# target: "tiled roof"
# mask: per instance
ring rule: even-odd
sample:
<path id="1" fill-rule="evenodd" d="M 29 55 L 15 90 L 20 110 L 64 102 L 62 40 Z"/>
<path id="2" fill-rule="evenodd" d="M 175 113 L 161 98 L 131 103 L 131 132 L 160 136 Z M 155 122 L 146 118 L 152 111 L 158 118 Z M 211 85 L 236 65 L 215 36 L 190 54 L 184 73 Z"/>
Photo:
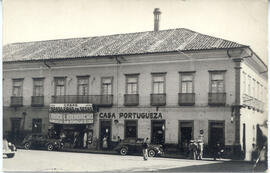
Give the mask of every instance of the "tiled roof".
<path id="1" fill-rule="evenodd" d="M 112 35 L 95 37 L 65 39 L 42 41 L 18 43 L 9 44 L 3 47 L 3 62 L 37 60 L 60 59 L 64 59 L 82 57 L 94 57 L 103 56 L 124 55 L 145 54 L 150 53 L 169 52 L 193 50 L 221 49 L 242 47 L 246 46 L 230 41 L 205 35 L 183 28 L 175 29 L 157 31 L 153 31 L 133 33 Z"/>

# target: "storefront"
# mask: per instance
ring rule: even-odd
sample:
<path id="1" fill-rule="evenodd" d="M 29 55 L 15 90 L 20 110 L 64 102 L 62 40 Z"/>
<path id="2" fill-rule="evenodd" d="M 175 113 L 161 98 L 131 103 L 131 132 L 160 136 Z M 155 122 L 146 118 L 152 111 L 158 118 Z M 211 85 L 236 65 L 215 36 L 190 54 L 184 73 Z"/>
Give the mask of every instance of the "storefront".
<path id="1" fill-rule="evenodd" d="M 55 138 L 62 138 L 65 144 L 65 147 L 72 148 L 90 148 L 93 143 L 93 136 L 94 126 L 93 128 L 94 121 L 93 117 L 95 112 L 92 104 L 50 104 L 49 115 L 49 121 L 52 125 L 50 129 L 49 128 L 49 133 L 50 137 Z"/>

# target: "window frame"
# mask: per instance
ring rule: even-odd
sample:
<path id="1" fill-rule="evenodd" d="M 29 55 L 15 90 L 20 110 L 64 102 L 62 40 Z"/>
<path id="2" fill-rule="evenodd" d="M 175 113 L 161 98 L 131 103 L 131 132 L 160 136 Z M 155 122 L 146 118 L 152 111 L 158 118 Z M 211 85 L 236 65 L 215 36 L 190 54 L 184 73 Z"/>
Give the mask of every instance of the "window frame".
<path id="1" fill-rule="evenodd" d="M 243 76 L 243 94 L 246 94 L 247 92 L 247 74 L 244 72 L 242 72 Z"/>
<path id="2" fill-rule="evenodd" d="M 125 74 L 126 78 L 125 87 L 125 94 L 131 94 L 129 93 L 128 92 L 128 83 L 129 85 L 128 80 L 130 78 L 136 78 L 137 80 L 136 84 L 137 86 L 136 85 L 137 89 L 135 94 L 139 94 L 139 74 Z"/>
<path id="3" fill-rule="evenodd" d="M 216 70 L 214 71 L 209 71 L 209 93 L 226 93 L 226 87 L 225 82 L 226 84 L 226 77 L 225 79 L 226 74 L 226 70 Z M 223 91 L 221 92 L 213 92 L 212 83 L 213 79 L 212 81 L 212 78 L 214 74 L 222 74 L 223 78 Z M 217 81 L 219 80 L 214 80 Z"/>
<path id="4" fill-rule="evenodd" d="M 101 95 L 113 95 L 113 76 L 109 76 L 107 77 L 101 77 L 101 84 L 100 91 Z M 110 79 L 111 81 L 111 94 L 104 94 L 103 81 L 107 79 Z"/>
<path id="5" fill-rule="evenodd" d="M 24 78 L 14 78 L 16 79 L 12 79 L 12 96 L 15 97 L 23 97 L 23 86 Z M 21 86 L 19 86 L 19 87 L 20 93 L 19 91 L 20 95 L 19 96 L 15 96 L 14 92 L 15 88 L 15 82 L 21 82 Z"/>
<path id="6" fill-rule="evenodd" d="M 194 82 L 195 76 L 195 72 L 179 72 L 179 93 L 184 94 L 190 94 L 196 92 L 194 91 L 195 89 Z M 192 77 L 192 82 L 191 80 L 192 84 L 192 92 L 190 93 L 187 92 L 185 93 L 182 92 L 182 85 L 183 81 L 182 80 L 184 75 L 191 75 Z"/>
<path id="7" fill-rule="evenodd" d="M 90 88 L 89 84 L 89 80 L 90 76 L 88 75 L 84 76 L 77 76 L 77 95 L 84 96 L 89 95 Z M 79 87 L 81 84 L 79 84 L 79 80 L 81 80 L 82 78 L 82 80 L 87 79 L 87 85 L 86 83 L 87 87 L 87 94 L 85 95 L 86 94 L 80 95 L 79 91 Z M 84 85 L 86 84 L 82 84 L 82 87 Z"/>
<path id="8" fill-rule="evenodd" d="M 54 77 L 54 96 L 65 96 L 66 94 L 66 89 L 67 91 L 66 86 L 67 80 L 66 82 L 67 77 Z M 56 95 L 57 92 L 56 88 L 57 90 L 57 80 L 61 80 L 62 78 L 64 81 L 64 86 L 63 84 L 64 88 L 64 95 Z"/>
<path id="9" fill-rule="evenodd" d="M 151 73 L 152 77 L 152 94 L 166 94 L 166 72 L 161 72 L 157 73 Z M 154 90 L 154 83 L 155 85 L 154 78 L 156 77 L 163 77 L 163 93 L 155 93 Z M 155 83 L 159 83 L 161 82 L 157 82 Z"/>
<path id="10" fill-rule="evenodd" d="M 41 78 L 32 78 L 33 80 L 33 96 L 44 96 L 44 81 L 45 81 L 43 77 Z M 35 89 L 37 85 L 35 85 L 36 80 L 37 81 L 42 81 L 42 86 L 41 84 L 42 90 L 41 95 L 36 95 Z M 40 87 L 39 84 L 38 86 Z"/>

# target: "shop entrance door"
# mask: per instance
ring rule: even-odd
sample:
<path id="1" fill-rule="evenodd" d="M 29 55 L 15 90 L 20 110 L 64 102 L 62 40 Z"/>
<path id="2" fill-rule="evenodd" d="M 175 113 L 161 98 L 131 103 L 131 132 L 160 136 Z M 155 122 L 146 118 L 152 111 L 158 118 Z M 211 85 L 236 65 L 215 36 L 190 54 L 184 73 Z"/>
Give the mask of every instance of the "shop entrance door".
<path id="1" fill-rule="evenodd" d="M 225 130 L 224 121 L 210 121 L 209 124 L 209 147 L 212 148 L 218 143 L 222 146 L 226 145 L 225 144 Z"/>
<path id="2" fill-rule="evenodd" d="M 164 144 L 165 142 L 165 120 L 152 120 L 151 123 L 151 143 L 156 144 Z"/>
<path id="3" fill-rule="evenodd" d="M 11 121 L 11 133 L 10 137 L 11 141 L 12 142 L 16 144 L 21 141 L 20 140 L 19 138 L 20 136 L 21 118 L 12 118 Z"/>
<path id="4" fill-rule="evenodd" d="M 110 149 L 111 133 L 111 120 L 100 120 L 100 136 L 99 134 L 100 138 L 100 147 L 104 149 L 109 149 Z M 107 148 L 106 147 L 106 145 L 102 145 L 104 144 L 104 138 L 106 138 L 107 142 Z"/>
<path id="5" fill-rule="evenodd" d="M 188 147 L 189 142 L 193 139 L 193 130 L 194 132 L 193 128 L 194 122 L 192 121 L 179 121 L 179 142 L 180 148 L 186 150 Z"/>

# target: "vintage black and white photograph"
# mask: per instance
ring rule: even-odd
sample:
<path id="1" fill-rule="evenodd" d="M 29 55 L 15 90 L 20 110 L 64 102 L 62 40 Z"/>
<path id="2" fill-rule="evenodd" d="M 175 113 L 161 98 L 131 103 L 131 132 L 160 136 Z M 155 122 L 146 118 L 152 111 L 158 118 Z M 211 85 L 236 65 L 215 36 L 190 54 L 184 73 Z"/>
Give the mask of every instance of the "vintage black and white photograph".
<path id="1" fill-rule="evenodd" d="M 268 75 L 267 26 L 268 4 L 267 0 L 92 0 L 3 0 L 2 95 L 2 136 L 2 171 L 7 172 L 25 171 L 30 172 L 268 172 Z"/>

